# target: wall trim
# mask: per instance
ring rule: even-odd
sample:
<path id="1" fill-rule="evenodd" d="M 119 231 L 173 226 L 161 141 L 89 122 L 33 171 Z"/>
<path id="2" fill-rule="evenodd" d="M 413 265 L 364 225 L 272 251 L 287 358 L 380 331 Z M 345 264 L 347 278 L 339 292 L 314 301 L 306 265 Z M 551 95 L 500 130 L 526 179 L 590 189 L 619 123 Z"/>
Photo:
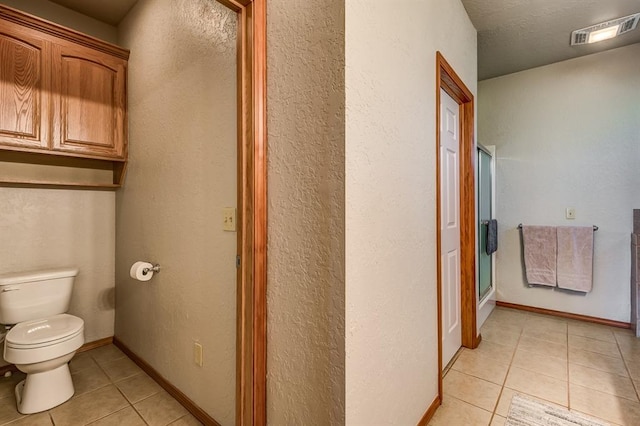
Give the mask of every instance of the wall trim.
<path id="1" fill-rule="evenodd" d="M 113 343 L 114 338 L 115 337 L 112 336 L 100 339 L 90 342 L 84 344 L 81 348 L 77 350 L 77 353 L 81 353 L 87 351 L 111 344 Z"/>
<path id="2" fill-rule="evenodd" d="M 196 404 L 181 391 L 165 378 L 148 363 L 136 354 L 130 349 L 120 340 L 115 336 L 112 343 L 117 347 L 164 389 L 175 399 L 189 411 L 193 416 L 206 425 L 211 425 L 220 426 L 220 424 Z"/>
<path id="3" fill-rule="evenodd" d="M 423 416 L 419 421 L 417 426 L 427 426 L 429 422 L 433 417 L 436 411 L 439 407 L 441 404 L 441 399 L 439 395 L 436 395 L 435 399 L 433 401 Z"/>
<path id="4" fill-rule="evenodd" d="M 75 353 L 80 353 L 94 349 L 113 343 L 114 336 L 104 338 L 100 339 L 90 342 L 86 343 L 79 348 Z M 4 366 L 0 366 L 0 375 L 4 375 L 5 373 L 10 372 L 14 373 L 20 371 L 13 364 L 9 364 Z"/>
<path id="5" fill-rule="evenodd" d="M 631 329 L 632 327 L 631 323 L 623 322 L 601 318 L 553 310 L 523 305 L 500 301 L 496 301 L 496 306 L 514 309 L 536 313 L 576 320 L 598 324 L 613 327 L 624 329 Z"/>

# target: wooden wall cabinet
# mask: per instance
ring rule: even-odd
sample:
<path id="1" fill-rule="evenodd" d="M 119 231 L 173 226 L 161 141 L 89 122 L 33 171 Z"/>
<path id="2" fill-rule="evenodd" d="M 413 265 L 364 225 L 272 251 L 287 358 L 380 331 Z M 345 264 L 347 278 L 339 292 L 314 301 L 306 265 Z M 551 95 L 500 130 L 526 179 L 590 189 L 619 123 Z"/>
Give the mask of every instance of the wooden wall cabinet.
<path id="1" fill-rule="evenodd" d="M 126 61 L 84 47 L 69 44 L 53 46 L 52 76 L 53 150 L 107 158 L 123 158 L 125 141 L 126 99 Z"/>
<path id="2" fill-rule="evenodd" d="M 48 59 L 51 53 L 51 44 L 36 35 L 33 30 L 23 28 L 17 25 L 2 22 L 0 29 L 0 144 L 15 147 L 22 147 L 34 149 L 48 149 L 50 137 L 48 120 L 50 108 L 49 87 L 50 63 Z"/>
<path id="3" fill-rule="evenodd" d="M 45 155 L 65 156 L 112 162 L 113 181 L 106 186 L 117 187 L 122 184 L 127 160 L 127 123 L 126 100 L 128 50 L 119 47 L 7 7 L 0 5 L 0 155 L 2 150 L 29 152 L 37 155 L 27 157 L 36 160 Z M 81 182 L 71 182 L 67 185 L 61 185 L 57 182 L 56 186 L 83 186 Z M 0 184 L 16 183 L 5 177 L 0 177 Z M 39 186 L 46 183 L 38 181 Z"/>

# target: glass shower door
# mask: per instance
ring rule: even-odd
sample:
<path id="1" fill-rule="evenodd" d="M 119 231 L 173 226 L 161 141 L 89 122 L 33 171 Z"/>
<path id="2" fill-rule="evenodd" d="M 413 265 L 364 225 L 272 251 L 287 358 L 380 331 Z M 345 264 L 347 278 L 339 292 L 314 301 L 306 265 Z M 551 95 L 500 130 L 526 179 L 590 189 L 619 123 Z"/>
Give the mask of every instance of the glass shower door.
<path id="1" fill-rule="evenodd" d="M 478 146 L 478 215 L 479 243 L 478 247 L 479 281 L 479 299 L 482 300 L 486 295 L 490 293 L 492 286 L 492 257 L 486 252 L 487 226 L 488 222 L 492 217 L 492 156 L 490 152 L 483 147 Z"/>

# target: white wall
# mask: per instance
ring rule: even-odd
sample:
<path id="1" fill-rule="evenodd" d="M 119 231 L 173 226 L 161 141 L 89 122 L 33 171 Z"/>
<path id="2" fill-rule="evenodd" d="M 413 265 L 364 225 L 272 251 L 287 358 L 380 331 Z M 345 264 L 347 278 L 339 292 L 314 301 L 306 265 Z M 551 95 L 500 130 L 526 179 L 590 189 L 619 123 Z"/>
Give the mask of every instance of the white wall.
<path id="1" fill-rule="evenodd" d="M 5 273 L 56 267 L 77 266 L 80 272 L 75 282 L 70 309 L 70 313 L 81 317 L 85 322 L 85 340 L 89 342 L 112 336 L 114 331 L 115 193 L 106 191 L 98 191 L 16 188 L 0 188 L 0 274 Z M 30 1 L 1 0 L 1 3 L 111 42 L 115 41 L 115 28 L 44 0 Z M 51 170 L 44 167 L 31 170 L 44 179 Z M 12 164 L 0 164 L 0 170 L 6 171 Z M 61 168 L 60 175 L 64 175 L 70 170 Z"/>
<path id="2" fill-rule="evenodd" d="M 498 300 L 628 322 L 630 313 L 630 235 L 632 228 L 632 209 L 640 207 L 640 73 L 640 43 L 625 47 L 484 81 L 479 84 L 479 144 L 496 145 L 497 163 L 497 218 L 500 224 L 499 247 L 497 254 L 497 281 Z M 546 225 L 597 225 L 601 228 L 595 233 L 594 278 L 593 292 L 584 295 L 569 294 L 554 290 L 526 287 L 523 275 L 519 223 Z M 577 216 L 575 220 L 565 220 L 565 207 L 575 207 Z"/>
<path id="3" fill-rule="evenodd" d="M 344 425 L 344 243 L 344 0 L 315 0 L 311 1 L 267 0 L 268 75 L 267 79 L 269 212 L 268 219 L 268 276 L 267 413 L 269 425 Z"/>
<path id="4" fill-rule="evenodd" d="M 129 111 L 130 145 L 127 179 L 117 198 L 116 293 L 116 336 L 222 425 L 235 424 L 236 326 L 236 233 L 223 231 L 222 210 L 237 205 L 236 162 L 237 136 L 236 73 L 237 15 L 217 2 L 206 0 L 180 0 L 174 1 L 140 0 L 119 26 L 119 41 L 132 51 L 129 63 Z M 158 262 L 163 269 L 148 284 L 132 280 L 128 270 L 137 259 Z M 193 341 L 201 342 L 204 350 L 203 367 L 193 363 Z"/>
<path id="5" fill-rule="evenodd" d="M 475 95 L 477 76 L 476 32 L 459 0 L 399 1 L 377 1 L 353 0 L 346 3 L 346 366 L 346 423 L 355 425 L 368 424 L 410 425 L 418 422 L 437 395 L 438 371 L 437 365 L 436 228 L 436 140 L 435 66 L 436 51 L 440 50 Z"/>

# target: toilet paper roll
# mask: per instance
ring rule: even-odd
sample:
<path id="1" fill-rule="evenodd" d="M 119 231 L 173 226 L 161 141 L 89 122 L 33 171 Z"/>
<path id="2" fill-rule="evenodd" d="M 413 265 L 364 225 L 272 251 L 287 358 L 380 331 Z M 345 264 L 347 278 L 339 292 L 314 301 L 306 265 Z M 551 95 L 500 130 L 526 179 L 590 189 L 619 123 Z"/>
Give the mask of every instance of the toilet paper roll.
<path id="1" fill-rule="evenodd" d="M 131 278 L 141 281 L 149 281 L 152 277 L 154 273 L 151 269 L 145 274 L 144 270 L 147 269 L 153 268 L 153 265 L 150 263 L 142 261 L 136 261 L 132 266 L 130 270 L 130 274 Z"/>

